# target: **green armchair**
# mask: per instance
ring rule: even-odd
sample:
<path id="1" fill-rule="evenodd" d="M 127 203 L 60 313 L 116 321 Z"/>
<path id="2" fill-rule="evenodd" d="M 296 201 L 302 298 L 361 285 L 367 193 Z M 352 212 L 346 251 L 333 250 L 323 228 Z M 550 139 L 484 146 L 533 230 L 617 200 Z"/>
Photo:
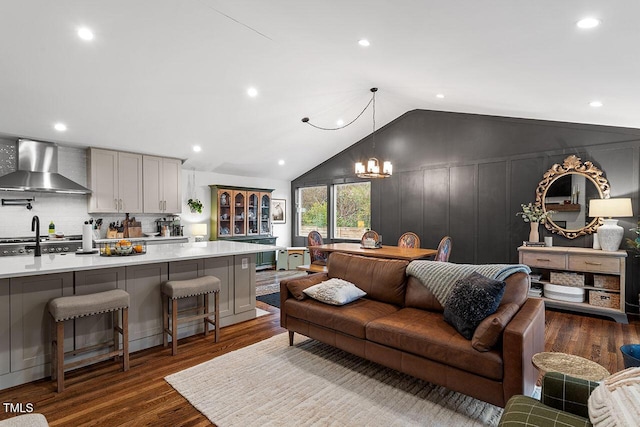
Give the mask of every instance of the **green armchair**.
<path id="1" fill-rule="evenodd" d="M 590 394 L 599 384 L 598 382 L 585 380 L 554 372 L 545 373 L 542 381 L 541 400 L 521 395 L 516 395 L 510 398 L 507 403 L 498 426 L 516 426 L 520 427 L 527 426 L 592 426 L 589 418 L 587 405 Z"/>

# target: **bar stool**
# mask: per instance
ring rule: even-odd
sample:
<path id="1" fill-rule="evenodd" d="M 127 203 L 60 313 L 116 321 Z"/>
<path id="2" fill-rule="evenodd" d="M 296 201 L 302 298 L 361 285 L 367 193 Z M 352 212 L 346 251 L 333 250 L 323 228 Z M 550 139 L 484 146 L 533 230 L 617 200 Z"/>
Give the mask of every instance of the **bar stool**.
<path id="1" fill-rule="evenodd" d="M 60 297 L 50 300 L 48 304 L 48 310 L 53 319 L 52 360 L 52 379 L 57 381 L 57 391 L 61 393 L 64 389 L 64 369 L 113 358 L 117 360 L 122 355 L 122 370 L 126 372 L 129 368 L 128 326 L 128 310 L 130 298 L 126 291 L 118 289 L 108 291 L 84 295 Z M 75 350 L 64 353 L 64 322 L 82 317 L 95 315 L 109 312 L 113 313 L 114 333 L 113 340 Z M 76 355 L 109 347 L 114 349 L 107 353 L 86 358 L 65 364 L 65 355 Z M 119 338 L 114 332 L 118 333 L 122 336 L 123 344 L 122 349 L 119 348 Z M 117 312 L 121 311 L 121 326 L 118 326 Z"/>
<path id="2" fill-rule="evenodd" d="M 162 297 L 164 327 L 163 340 L 164 347 L 168 347 L 168 337 L 171 336 L 172 340 L 172 355 L 177 355 L 178 329 L 178 322 L 185 322 L 202 319 L 204 323 L 204 335 L 207 336 L 209 332 L 209 323 L 215 327 L 214 334 L 216 343 L 219 339 L 219 303 L 220 281 L 217 277 L 211 276 L 203 276 L 194 279 L 184 280 L 174 280 L 164 282 L 161 287 Z M 198 297 L 203 295 L 203 306 L 198 306 L 179 311 L 178 308 L 178 300 L 182 298 L 193 297 Z M 214 293 L 214 313 L 209 313 L 209 294 Z M 189 311 L 194 311 L 198 314 L 191 316 L 185 316 L 178 318 L 178 314 Z M 171 303 L 171 312 L 169 312 L 169 303 Z M 211 316 L 214 316 L 214 320 L 211 320 Z"/>

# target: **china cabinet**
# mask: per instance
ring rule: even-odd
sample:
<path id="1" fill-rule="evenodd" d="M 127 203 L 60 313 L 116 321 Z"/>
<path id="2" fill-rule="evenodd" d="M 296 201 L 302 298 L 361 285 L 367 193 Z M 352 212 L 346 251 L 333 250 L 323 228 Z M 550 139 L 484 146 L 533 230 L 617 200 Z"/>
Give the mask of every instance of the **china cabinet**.
<path id="1" fill-rule="evenodd" d="M 211 209 L 210 240 L 224 239 L 252 243 L 271 245 L 276 245 L 276 237 L 272 236 L 270 210 L 272 189 L 265 189 L 216 185 L 210 185 L 211 191 Z M 273 267 L 275 263 L 275 252 L 271 251 L 257 254 L 256 267 L 260 269 Z"/>

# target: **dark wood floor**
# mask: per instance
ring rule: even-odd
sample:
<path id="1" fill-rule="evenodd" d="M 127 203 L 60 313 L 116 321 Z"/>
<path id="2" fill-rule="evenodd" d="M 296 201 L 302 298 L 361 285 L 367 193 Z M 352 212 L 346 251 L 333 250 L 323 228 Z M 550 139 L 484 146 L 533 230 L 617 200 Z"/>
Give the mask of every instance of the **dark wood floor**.
<path id="1" fill-rule="evenodd" d="M 285 331 L 279 325 L 279 310 L 258 301 L 258 307 L 271 313 L 257 319 L 221 329 L 220 343 L 212 343 L 212 337 L 204 339 L 200 336 L 191 337 L 180 341 L 179 354 L 173 358 L 168 350 L 158 347 L 134 353 L 131 357 L 131 368 L 127 373 L 119 371 L 119 366 L 111 362 L 104 362 L 66 374 L 67 389 L 61 394 L 57 394 L 51 381 L 43 380 L 6 390 L 0 391 L 0 402 L 33 404 L 35 412 L 45 414 L 51 426 L 79 426 L 83 425 L 106 426 L 124 425 L 133 426 L 210 426 L 210 422 L 168 385 L 163 378 L 167 375 L 268 338 Z M 631 318 L 628 326 L 610 320 L 549 310 L 546 313 L 546 350 L 563 352 L 583 356 L 601 364 L 611 372 L 625 368 L 618 348 L 624 343 L 640 343 L 640 320 L 636 317 Z M 3 409 L 0 413 L 0 420 L 13 416 Z"/>

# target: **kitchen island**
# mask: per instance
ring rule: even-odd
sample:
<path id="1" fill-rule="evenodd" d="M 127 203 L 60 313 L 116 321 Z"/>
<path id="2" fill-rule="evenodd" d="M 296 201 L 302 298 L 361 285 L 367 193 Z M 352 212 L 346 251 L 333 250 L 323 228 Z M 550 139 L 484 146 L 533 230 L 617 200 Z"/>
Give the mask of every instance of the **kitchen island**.
<path id="1" fill-rule="evenodd" d="M 225 326 L 255 318 L 255 286 L 256 254 L 268 250 L 275 250 L 279 247 L 229 241 L 213 241 L 164 245 L 148 245 L 145 253 L 126 256 L 112 256 L 68 254 L 46 254 L 36 258 L 30 255 L 7 257 L 0 257 L 0 390 L 49 376 L 51 321 L 45 305 L 54 297 L 86 294 L 119 288 L 130 293 L 129 322 L 129 336 L 130 352 L 162 344 L 163 325 L 160 286 L 165 280 L 183 280 L 208 275 L 217 276 L 221 281 L 220 306 L 220 325 Z M 65 352 L 101 342 L 112 337 L 111 315 L 97 315 L 65 323 Z M 180 325 L 179 338 L 204 331 L 202 321 Z M 193 298 L 180 302 L 180 309 L 196 306 Z"/>

